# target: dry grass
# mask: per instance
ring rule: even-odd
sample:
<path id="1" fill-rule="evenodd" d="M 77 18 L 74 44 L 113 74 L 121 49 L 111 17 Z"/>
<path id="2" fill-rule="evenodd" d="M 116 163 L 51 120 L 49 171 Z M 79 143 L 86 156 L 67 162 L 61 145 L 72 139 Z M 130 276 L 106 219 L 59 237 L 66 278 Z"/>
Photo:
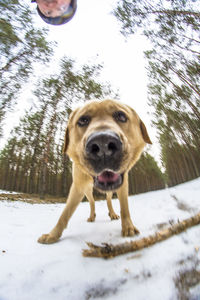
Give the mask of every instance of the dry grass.
<path id="1" fill-rule="evenodd" d="M 66 201 L 66 197 L 56 197 L 47 195 L 45 198 L 46 199 L 40 199 L 39 195 L 33 194 L 23 194 L 25 193 L 17 194 L 7 194 L 1 193 L 0 196 L 0 201 L 20 201 L 29 203 L 33 204 L 56 203 L 65 203 Z"/>

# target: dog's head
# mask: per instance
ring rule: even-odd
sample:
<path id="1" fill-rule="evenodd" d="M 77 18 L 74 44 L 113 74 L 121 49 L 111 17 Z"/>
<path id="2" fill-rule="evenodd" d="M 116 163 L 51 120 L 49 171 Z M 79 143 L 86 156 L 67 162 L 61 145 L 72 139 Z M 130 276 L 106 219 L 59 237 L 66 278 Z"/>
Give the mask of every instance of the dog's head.
<path id="1" fill-rule="evenodd" d="M 81 108 L 76 109 L 70 116 L 66 130 L 64 150 L 74 162 L 84 172 L 90 175 L 94 178 L 94 186 L 103 191 L 116 190 L 122 185 L 124 173 L 129 171 L 139 158 L 146 143 L 152 144 L 144 124 L 133 109 L 126 105 L 114 100 L 104 100 L 102 101 L 90 101 Z"/>

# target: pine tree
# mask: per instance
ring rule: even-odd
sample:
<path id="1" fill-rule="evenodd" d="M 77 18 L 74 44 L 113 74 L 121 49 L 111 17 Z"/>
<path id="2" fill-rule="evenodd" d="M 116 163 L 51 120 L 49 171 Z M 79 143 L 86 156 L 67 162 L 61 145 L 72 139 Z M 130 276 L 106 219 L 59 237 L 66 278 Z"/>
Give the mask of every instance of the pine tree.
<path id="1" fill-rule="evenodd" d="M 5 0 L 0 2 L 0 9 L 1 13 L 0 20 L 0 86 L 1 93 L 0 106 L 0 137 L 2 134 L 2 124 L 6 113 L 13 107 L 17 100 L 17 96 L 28 79 L 32 74 L 35 62 L 41 62 L 43 63 L 48 62 L 52 52 L 52 45 L 46 41 L 47 31 L 46 29 L 37 29 L 33 23 L 33 17 L 29 8 L 28 5 L 17 0 Z"/>
<path id="2" fill-rule="evenodd" d="M 114 13 L 121 22 L 123 35 L 133 34 L 138 30 L 150 41 L 151 49 L 145 52 L 147 60 L 147 66 L 149 81 L 149 102 L 154 118 L 153 123 L 156 127 L 158 131 L 158 136 L 161 146 L 161 157 L 163 165 L 166 170 L 169 183 L 171 185 L 179 183 L 200 176 L 199 170 L 200 160 L 199 152 L 200 120 L 200 83 L 199 79 L 200 69 L 199 33 L 200 23 L 200 14 L 198 4 L 192 0 L 186 1 L 162 1 L 150 2 L 145 0 L 139 1 L 134 0 L 128 1 L 118 1 L 118 6 Z"/>
<path id="3" fill-rule="evenodd" d="M 155 160 L 148 152 L 144 152 L 141 157 L 140 159 L 134 167 L 130 170 L 129 175 L 129 195 L 136 194 L 165 188 L 165 180 L 164 175 L 161 171 Z"/>

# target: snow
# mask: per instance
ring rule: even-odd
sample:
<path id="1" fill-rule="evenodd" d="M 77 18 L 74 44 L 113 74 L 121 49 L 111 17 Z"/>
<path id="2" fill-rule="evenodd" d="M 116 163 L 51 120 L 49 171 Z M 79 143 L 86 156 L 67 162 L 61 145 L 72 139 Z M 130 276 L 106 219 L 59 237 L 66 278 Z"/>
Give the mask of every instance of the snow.
<path id="1" fill-rule="evenodd" d="M 2 190 L 0 188 L 0 194 L 19 194 L 17 193 L 12 191 L 8 191 Z"/>
<path id="2" fill-rule="evenodd" d="M 86 241 L 98 244 L 105 242 L 115 244 L 140 238 L 153 233 L 171 222 L 176 222 L 194 215 L 200 211 L 200 178 L 168 189 L 136 195 L 129 198 L 129 206 L 133 222 L 140 231 L 140 236 L 131 238 L 121 238 L 121 220 L 110 221 L 105 201 L 96 201 L 96 220 L 94 224 L 86 222 L 89 215 L 89 204 L 85 202 L 81 203 L 71 219 L 68 226 L 59 242 L 55 244 L 45 245 L 37 243 L 37 239 L 41 234 L 49 232 L 56 223 L 64 207 L 64 204 L 34 204 L 19 202 L 0 201 L 0 300 L 38 300 L 42 299 L 55 300 L 87 300 L 91 299 L 128 300 L 174 300 L 182 299 L 179 293 L 186 293 L 186 299 L 200 300 L 200 276 L 185 288 L 178 288 L 177 280 L 182 272 L 191 272 L 195 269 L 200 275 L 200 226 L 196 226 L 177 236 L 143 250 L 116 257 L 112 259 L 88 258 L 82 256 L 82 250 L 87 248 Z M 113 208 L 119 214 L 119 200 L 113 200 Z"/>

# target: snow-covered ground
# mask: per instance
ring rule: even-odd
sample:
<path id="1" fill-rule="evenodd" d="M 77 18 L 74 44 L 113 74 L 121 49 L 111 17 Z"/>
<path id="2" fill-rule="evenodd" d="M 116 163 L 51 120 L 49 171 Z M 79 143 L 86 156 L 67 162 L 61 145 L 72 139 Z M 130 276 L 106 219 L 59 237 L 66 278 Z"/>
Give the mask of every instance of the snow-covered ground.
<path id="1" fill-rule="evenodd" d="M 125 300 L 175 300 L 181 299 L 200 300 L 200 226 L 194 227 L 181 234 L 146 249 L 107 260 L 99 258 L 86 258 L 82 256 L 82 249 L 87 248 L 86 241 L 98 244 L 105 242 L 115 244 L 140 238 L 151 234 L 172 222 L 190 217 L 200 211 L 200 178 L 190 182 L 169 189 L 137 195 L 129 198 L 129 204 L 133 222 L 140 231 L 140 236 L 133 238 L 124 238 L 120 237 L 121 225 L 120 220 L 110 222 L 105 201 L 96 202 L 96 220 L 94 224 L 86 222 L 89 212 L 89 206 L 87 202 L 81 203 L 70 221 L 68 226 L 59 242 L 51 245 L 42 245 L 37 242 L 37 238 L 43 233 L 47 233 L 55 224 L 63 209 L 64 204 L 32 204 L 20 202 L 14 202 L 0 201 L 0 300 L 83 300 L 96 299 Z M 119 205 L 118 200 L 112 200 L 115 210 L 119 215 Z"/>
<path id="2" fill-rule="evenodd" d="M 19 194 L 17 193 L 12 191 L 8 191 L 2 190 L 0 188 L 0 194 L 3 194 L 1 193 L 6 194 Z"/>

